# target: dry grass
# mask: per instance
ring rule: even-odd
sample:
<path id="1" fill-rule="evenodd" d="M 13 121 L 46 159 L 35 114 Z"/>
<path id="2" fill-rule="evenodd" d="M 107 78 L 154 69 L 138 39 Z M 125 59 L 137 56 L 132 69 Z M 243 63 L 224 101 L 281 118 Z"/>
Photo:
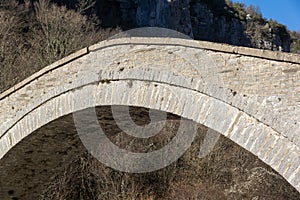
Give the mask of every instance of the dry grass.
<path id="1" fill-rule="evenodd" d="M 5 0 L 0 3 L 0 93 L 46 66 L 82 48 L 93 44 L 103 40 L 120 31 L 120 28 L 112 29 L 105 29 L 97 28 L 99 21 L 96 17 L 90 18 L 79 13 L 90 5 L 83 4 L 78 7 L 80 11 L 68 10 L 66 7 L 53 4 L 48 0 L 40 0 L 32 4 L 28 1 L 24 4 L 19 4 L 14 0 L 11 1 Z"/>
<path id="2" fill-rule="evenodd" d="M 231 160 L 231 156 L 236 155 L 232 152 L 224 152 L 225 155 L 216 155 L 216 158 L 208 157 L 202 160 L 196 158 L 189 154 L 194 154 L 189 150 L 185 155 L 176 162 L 166 168 L 154 172 L 143 174 L 132 174 L 116 171 L 105 166 L 89 155 L 86 155 L 71 163 L 67 169 L 61 174 L 57 176 L 54 182 L 50 183 L 48 187 L 44 192 L 41 199 L 58 199 L 56 200 L 77 199 L 83 200 L 92 199 L 122 199 L 126 200 L 133 199 L 179 199 L 252 199 L 255 197 L 258 199 L 299 199 L 300 194 L 293 188 L 280 176 L 267 166 L 259 167 L 254 167 L 248 166 L 244 170 L 242 166 L 236 167 L 238 163 Z M 244 163 L 251 163 L 253 166 L 264 165 L 256 161 L 249 152 L 244 152 L 246 157 Z M 233 144 L 234 149 L 238 151 L 245 151 Z M 212 152 L 212 157 L 219 151 Z"/>
<path id="3" fill-rule="evenodd" d="M 228 199 L 300 199 L 300 194 L 279 175 L 255 156 L 240 147 L 228 139 L 222 136 L 219 140 L 214 149 L 209 155 L 201 159 L 197 157 L 202 142 L 208 129 L 199 125 L 198 134 L 192 145 L 186 153 L 174 163 L 167 167 L 157 171 L 141 174 L 133 174 L 116 171 L 102 164 L 90 155 L 86 153 L 69 165 L 62 174 L 58 175 L 43 193 L 42 199 L 96 199 L 164 199 Z M 151 138 L 146 144 L 144 140 L 138 140 L 131 137 L 120 131 L 115 124 L 110 121 L 113 120 L 111 113 L 105 113 L 105 120 L 111 122 L 106 124 L 100 116 L 99 119 L 102 127 L 106 132 L 111 141 L 121 147 L 132 151 L 145 152 L 149 152 L 162 147 L 176 134 L 179 122 L 178 117 L 172 115 L 168 115 L 168 121 L 166 125 L 158 135 Z M 152 148 L 148 148 L 148 143 L 152 143 Z M 146 110 L 141 109 L 141 113 Z M 97 111 L 101 113 L 102 109 Z M 143 123 L 147 123 L 146 119 Z"/>

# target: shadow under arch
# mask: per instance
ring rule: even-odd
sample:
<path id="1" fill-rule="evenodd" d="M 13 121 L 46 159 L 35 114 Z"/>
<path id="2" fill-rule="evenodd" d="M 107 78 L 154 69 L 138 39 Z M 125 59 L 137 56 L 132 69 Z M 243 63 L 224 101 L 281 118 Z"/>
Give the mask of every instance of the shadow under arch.
<path id="1" fill-rule="evenodd" d="M 49 67 L 42 73 L 25 84 L 12 91 L 6 96 L 1 97 L 2 104 L 11 120 L 1 124 L 0 153 L 1 158 L 23 139 L 39 128 L 60 117 L 87 108 L 98 106 L 109 106 L 113 105 L 136 106 L 159 110 L 183 117 L 204 125 L 220 133 L 251 152 L 278 172 L 293 186 L 299 190 L 300 186 L 299 148 L 288 138 L 281 135 L 275 128 L 251 115 L 238 106 L 232 104 L 232 96 L 238 98 L 240 94 L 232 93 L 228 102 L 222 97 L 227 95 L 226 90 L 213 82 L 205 85 L 203 80 L 198 77 L 199 73 L 190 62 L 177 54 L 172 61 L 161 59 L 158 65 L 152 65 L 154 56 L 175 55 L 173 50 L 177 51 L 179 46 L 199 49 L 196 42 L 190 40 L 150 38 L 130 38 L 103 42 L 88 48 L 83 54 L 71 59 Z M 148 55 L 145 66 L 136 66 L 131 63 L 135 59 L 127 59 L 126 56 L 143 55 Z M 125 54 L 124 64 L 115 59 L 111 62 L 107 59 L 121 53 Z M 20 105 L 10 106 L 9 102 L 13 100 L 19 97 Z M 160 46 L 172 46 L 173 43 L 174 49 L 169 48 L 161 50 Z M 135 44 L 137 48 L 134 53 L 128 52 Z M 250 97 L 242 99 L 247 103 L 251 101 Z M 34 89 L 39 89 L 41 93 L 34 93 Z M 137 61 L 145 61 L 143 56 Z M 201 53 L 205 55 L 205 50 L 200 49 Z M 27 101 L 25 105 L 22 101 Z"/>
<path id="2" fill-rule="evenodd" d="M 178 115 L 204 125 L 216 131 L 229 138 L 239 145 L 248 150 L 281 174 L 296 188 L 297 175 L 289 179 L 286 176 L 293 173 L 293 169 L 297 169 L 298 165 L 293 165 L 294 161 L 290 161 L 292 165 L 287 170 L 283 169 L 284 173 L 281 172 L 282 166 L 272 165 L 273 161 L 281 158 L 275 156 L 270 158 L 270 147 L 276 143 L 285 142 L 284 138 L 280 138 L 274 130 L 234 107 L 219 100 L 196 91 L 156 82 L 119 80 L 106 83 L 100 82 L 79 87 L 57 96 L 48 100 L 22 118 L 9 132 L 2 137 L 0 141 L 11 145 L 7 147 L 6 152 L 8 151 L 21 140 L 35 130 L 60 117 L 77 111 L 92 107 L 101 106 L 119 105 L 143 107 L 162 111 Z M 30 124 L 28 129 L 21 130 L 19 124 L 31 122 L 37 118 L 41 119 L 36 123 Z M 15 138 L 14 144 L 10 142 L 11 138 Z M 183 102 L 176 101 L 177 94 L 179 94 L 178 99 Z M 60 108 L 60 112 L 54 112 L 54 111 Z M 21 134 L 23 137 L 16 137 Z M 148 99 L 142 97 L 152 97 Z M 61 105 L 66 105 L 66 107 L 61 107 Z M 291 153 L 294 153 L 292 148 Z M 177 105 L 182 104 L 182 106 Z"/>

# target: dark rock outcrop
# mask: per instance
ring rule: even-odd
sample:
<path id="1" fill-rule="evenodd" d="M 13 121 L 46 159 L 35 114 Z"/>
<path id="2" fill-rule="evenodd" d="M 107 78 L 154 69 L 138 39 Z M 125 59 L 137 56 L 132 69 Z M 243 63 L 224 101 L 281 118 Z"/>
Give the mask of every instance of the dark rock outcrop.
<path id="1" fill-rule="evenodd" d="M 215 1 L 197 0 L 112 0 L 111 2 L 115 4 L 114 9 L 111 9 L 115 14 L 118 9 L 115 19 L 118 19 L 119 26 L 124 30 L 140 27 L 162 27 L 172 29 L 178 31 L 198 40 L 203 40 L 226 43 L 234 45 L 289 52 L 291 41 L 289 34 L 282 27 L 274 28 L 264 19 L 257 21 L 251 19 L 251 15 L 246 13 L 248 18 L 241 18 L 234 16 L 237 12 L 234 8 L 230 7 L 222 0 Z M 110 15 L 109 19 L 114 19 Z M 104 19 L 109 17 L 103 16 Z M 210 2 L 219 3 L 214 4 Z"/>
<path id="2" fill-rule="evenodd" d="M 236 45 L 247 46 L 251 46 L 251 41 L 249 37 L 245 32 L 246 28 L 246 23 L 234 18 L 229 17 L 212 11 L 207 5 L 200 2 L 195 3 L 191 4 L 191 18 L 194 36 L 195 39 L 200 40 L 206 40 L 214 42 L 219 42 L 231 44 Z"/>
<path id="3" fill-rule="evenodd" d="M 123 26 L 127 28 L 140 27 L 162 27 L 172 29 L 188 35 L 192 37 L 193 35 L 191 24 L 190 15 L 189 0 L 182 1 L 174 0 L 116 0 L 120 2 L 120 8 L 122 15 Z"/>

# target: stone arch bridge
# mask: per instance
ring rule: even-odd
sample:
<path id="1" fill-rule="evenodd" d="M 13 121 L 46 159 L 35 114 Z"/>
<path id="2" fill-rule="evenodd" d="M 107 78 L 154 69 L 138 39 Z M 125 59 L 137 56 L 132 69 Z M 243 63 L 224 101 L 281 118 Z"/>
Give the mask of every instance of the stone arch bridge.
<path id="1" fill-rule="evenodd" d="M 62 116 L 91 107 L 109 105 L 128 105 L 154 109 L 178 115 L 204 125 L 220 133 L 255 155 L 278 172 L 293 186 L 300 192 L 300 56 L 286 53 L 274 52 L 207 42 L 173 38 L 153 38 L 133 37 L 127 38 L 107 40 L 79 51 L 43 69 L 0 95 L 0 156 L 1 160 L 13 158 L 14 152 L 23 139 L 41 127 Z M 178 98 L 182 102 L 182 106 L 178 106 Z"/>

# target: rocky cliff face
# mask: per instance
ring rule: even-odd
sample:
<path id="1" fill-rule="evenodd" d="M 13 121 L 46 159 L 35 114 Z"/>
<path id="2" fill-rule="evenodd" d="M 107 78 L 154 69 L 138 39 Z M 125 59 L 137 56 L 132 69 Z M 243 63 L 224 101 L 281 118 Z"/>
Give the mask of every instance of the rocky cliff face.
<path id="1" fill-rule="evenodd" d="M 229 6 L 223 1 L 223 6 L 215 8 L 211 4 L 205 3 L 210 1 L 200 0 L 194 0 L 190 5 L 190 15 L 192 26 L 192 28 L 195 39 L 212 41 L 215 42 L 221 42 L 235 45 L 252 47 L 272 50 L 289 52 L 290 50 L 291 39 L 287 31 L 283 25 L 273 23 L 272 24 L 264 19 L 253 16 L 245 10 L 241 11 L 246 13 L 240 13 Z M 223 0 L 210 0 L 216 2 L 221 3 Z M 244 15 L 246 16 L 236 16 L 236 14 Z"/>
<path id="2" fill-rule="evenodd" d="M 245 32 L 246 28 L 246 24 L 235 18 L 233 18 L 214 12 L 209 9 L 207 5 L 199 2 L 191 4 L 191 16 L 190 16 L 193 28 L 194 38 L 198 40 L 206 40 L 216 42 L 220 42 L 232 44 L 234 45 L 251 46 L 251 41 L 249 37 Z"/>
<path id="3" fill-rule="evenodd" d="M 116 0 L 120 2 L 120 5 L 122 20 L 127 27 L 162 27 L 172 29 L 183 33 L 192 37 L 193 35 L 190 17 L 189 0 L 182 1 L 174 0 Z"/>
<path id="4" fill-rule="evenodd" d="M 120 25 L 124 30 L 139 27 L 146 27 L 150 26 L 162 27 L 172 29 L 183 33 L 198 40 L 203 40 L 226 43 L 235 45 L 253 47 L 272 50 L 276 50 L 289 52 L 291 40 L 289 35 L 283 33 L 276 29 L 272 29 L 269 23 L 261 22 L 256 22 L 252 20 L 250 14 L 248 19 L 241 19 L 232 16 L 228 13 L 233 11 L 225 10 L 215 9 L 205 1 L 197 0 L 114 0 L 119 3 L 119 8 L 114 9 L 119 9 Z M 225 1 L 221 0 L 225 4 Z"/>

